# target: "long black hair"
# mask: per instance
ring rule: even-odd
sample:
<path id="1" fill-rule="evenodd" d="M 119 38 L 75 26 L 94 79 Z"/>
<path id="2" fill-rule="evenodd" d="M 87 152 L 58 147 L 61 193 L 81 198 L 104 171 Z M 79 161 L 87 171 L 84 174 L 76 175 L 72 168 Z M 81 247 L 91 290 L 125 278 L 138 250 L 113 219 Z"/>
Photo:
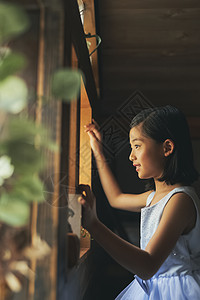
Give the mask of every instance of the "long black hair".
<path id="1" fill-rule="evenodd" d="M 146 136 L 151 138 L 159 143 L 163 143 L 167 139 L 171 139 L 174 143 L 174 149 L 173 153 L 166 158 L 166 162 L 162 176 L 157 180 L 164 181 L 168 184 L 174 185 L 172 184 L 180 183 L 186 185 L 190 185 L 198 179 L 199 174 L 194 165 L 193 152 L 190 134 L 188 125 L 185 117 L 183 113 L 178 109 L 172 106 L 168 105 L 167 106 L 150 108 L 144 110 L 135 116 L 131 122 L 130 127 L 132 128 L 142 123 L 142 133 Z M 145 189 L 155 189 L 154 179 L 150 179 Z"/>

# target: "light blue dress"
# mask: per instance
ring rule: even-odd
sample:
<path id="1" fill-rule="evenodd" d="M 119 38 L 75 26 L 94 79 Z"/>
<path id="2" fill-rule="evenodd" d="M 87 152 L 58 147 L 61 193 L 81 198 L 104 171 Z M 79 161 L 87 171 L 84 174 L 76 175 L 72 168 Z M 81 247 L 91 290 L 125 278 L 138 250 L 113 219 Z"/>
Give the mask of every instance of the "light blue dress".
<path id="1" fill-rule="evenodd" d="M 165 206 L 173 194 L 180 192 L 183 192 L 187 194 L 193 199 L 197 212 L 197 218 L 195 226 L 188 234 L 181 235 L 176 244 L 173 250 L 157 272 L 150 280 L 143 280 L 136 275 L 135 278 L 117 297 L 115 300 L 187 300 L 200 300 L 200 219 L 198 206 L 199 199 L 193 187 L 188 186 L 184 186 L 173 189 L 167 195 L 154 205 L 150 206 L 152 200 L 155 193 L 155 191 L 148 196 L 146 206 L 141 211 L 141 227 L 140 231 L 141 237 L 140 243 L 142 249 L 145 249 L 149 241 L 158 227 Z"/>

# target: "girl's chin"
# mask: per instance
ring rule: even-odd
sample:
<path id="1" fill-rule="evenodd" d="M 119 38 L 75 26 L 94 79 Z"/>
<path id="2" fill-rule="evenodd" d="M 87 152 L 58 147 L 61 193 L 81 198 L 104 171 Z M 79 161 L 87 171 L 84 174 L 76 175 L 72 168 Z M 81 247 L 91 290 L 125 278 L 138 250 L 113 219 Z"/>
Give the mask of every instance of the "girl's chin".
<path id="1" fill-rule="evenodd" d="M 139 172 L 138 173 L 138 177 L 141 179 L 149 179 L 153 177 L 147 176 L 146 176 L 143 174 Z"/>
<path id="2" fill-rule="evenodd" d="M 141 176 L 138 174 L 138 177 L 141 179 L 147 179 L 145 177 Z"/>
<path id="3" fill-rule="evenodd" d="M 143 175 L 138 172 L 138 177 L 141 179 L 145 179 L 144 176 L 141 176 Z"/>

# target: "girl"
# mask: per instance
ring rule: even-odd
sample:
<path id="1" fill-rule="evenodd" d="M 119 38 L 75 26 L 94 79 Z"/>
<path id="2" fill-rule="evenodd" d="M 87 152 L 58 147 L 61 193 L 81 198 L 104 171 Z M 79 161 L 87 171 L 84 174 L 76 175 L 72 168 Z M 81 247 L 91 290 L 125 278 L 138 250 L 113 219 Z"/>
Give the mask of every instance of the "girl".
<path id="1" fill-rule="evenodd" d="M 191 184 L 198 178 L 198 172 L 194 169 L 192 148 L 188 126 L 184 115 L 177 109 L 171 106 L 146 109 L 140 113 L 131 121 L 130 140 L 131 148 L 130 159 L 137 171 L 139 179 L 151 179 L 153 184 L 150 190 L 138 195 L 131 195 L 122 193 L 105 160 L 102 149 L 100 133 L 95 122 L 87 125 L 86 130 L 90 138 L 91 147 L 95 156 L 102 185 L 111 206 L 116 208 L 138 212 L 141 211 L 141 249 L 135 246 L 117 236 L 101 223 L 97 217 L 95 206 L 95 198 L 88 185 L 80 185 L 81 196 L 80 201 L 84 208 L 84 225 L 100 245 L 119 263 L 134 274 L 135 278 L 119 295 L 116 299 L 126 300 L 130 299 L 143 300 L 147 299 L 156 300 L 181 300 L 185 299 L 194 300 L 200 299 L 200 219 L 197 204 L 199 200 Z"/>

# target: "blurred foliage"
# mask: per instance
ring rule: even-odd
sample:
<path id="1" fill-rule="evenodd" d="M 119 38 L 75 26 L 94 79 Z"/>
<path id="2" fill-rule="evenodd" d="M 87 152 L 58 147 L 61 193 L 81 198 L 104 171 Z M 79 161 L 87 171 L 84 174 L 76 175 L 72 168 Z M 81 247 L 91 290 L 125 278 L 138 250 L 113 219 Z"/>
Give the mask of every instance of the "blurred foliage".
<path id="1" fill-rule="evenodd" d="M 14 166 L 12 165 L 11 164 L 11 158 L 5 155 L 0 157 L 0 187 L 4 182 L 4 180 L 8 178 L 12 175 L 14 170 Z"/>
<path id="2" fill-rule="evenodd" d="M 30 232 L 29 228 L 31 205 L 33 202 L 40 203 L 45 201 L 46 189 L 40 175 L 44 171 L 47 164 L 47 153 L 57 151 L 59 148 L 50 137 L 54 134 L 43 126 L 38 124 L 28 116 L 30 105 L 28 102 L 28 95 L 29 91 L 26 82 L 19 75 L 22 69 L 26 66 L 27 60 L 22 54 L 14 52 L 9 46 L 10 41 L 27 31 L 30 25 L 29 19 L 25 11 L 18 6 L 0 1 L 0 241 L 1 245 L 0 250 L 0 277 L 13 292 L 18 292 L 22 286 L 21 282 L 18 277 L 19 274 L 31 279 L 32 273 L 28 266 L 28 262 L 23 261 L 29 259 L 40 259 L 47 255 L 51 250 L 45 241 L 41 241 L 39 237 L 32 236 L 32 245 L 28 246 L 30 243 Z M 82 74 L 81 70 L 61 69 L 55 72 L 52 76 L 51 86 L 52 95 L 47 99 L 46 95 L 42 95 L 42 103 L 45 103 L 51 111 L 51 98 L 69 102 L 78 97 L 80 91 Z M 37 96 L 33 108 L 37 107 Z"/>
<path id="3" fill-rule="evenodd" d="M 1 81 L 0 82 L 0 110 L 2 110 L 5 112 L 9 112 L 15 114 L 16 114 L 20 112 L 26 107 L 27 103 L 28 90 L 26 85 L 24 81 L 20 78 L 16 76 L 10 76 Z M 0 68 L 1 70 L 1 65 Z"/>
<path id="4" fill-rule="evenodd" d="M 25 225 L 29 222 L 30 212 L 30 204 L 33 202 L 40 202 L 44 201 L 44 186 L 42 181 L 39 176 L 40 172 L 44 170 L 46 164 L 44 156 L 45 151 L 55 151 L 59 149 L 51 139 L 51 133 L 42 126 L 37 124 L 32 120 L 24 117 L 21 112 L 27 107 L 28 101 L 28 89 L 25 81 L 15 74 L 23 69 L 26 65 L 26 58 L 21 54 L 13 52 L 7 45 L 12 39 L 17 37 L 27 31 L 30 25 L 29 19 L 26 13 L 22 8 L 12 4 L 8 4 L 4 2 L 0 2 L 0 140 L 0 209 L 0 221 L 8 225 L 17 227 Z M 52 77 L 52 94 L 57 99 L 66 101 L 70 101 L 79 96 L 82 74 L 81 70 L 60 69 L 55 72 Z"/>
<path id="5" fill-rule="evenodd" d="M 69 102 L 73 99 L 75 99 L 79 96 L 81 85 L 81 77 L 84 78 L 83 73 L 79 70 L 74 70 L 67 68 L 63 69 L 61 69 L 55 72 L 52 79 L 52 92 L 55 97 Z"/>
<path id="6" fill-rule="evenodd" d="M 30 207 L 30 202 L 40 202 L 44 201 L 44 188 L 43 183 L 37 174 L 44 169 L 46 161 L 44 156 L 42 153 L 47 150 L 55 149 L 56 147 L 49 137 L 50 133 L 41 126 L 35 124 L 34 121 L 17 116 L 9 115 L 2 126 L 1 134 L 0 153 L 0 167 L 2 167 L 0 174 L 1 191 L 0 194 L 0 220 L 12 226 L 19 226 L 24 225 L 29 221 Z"/>
<path id="7" fill-rule="evenodd" d="M 0 81 L 4 80 L 4 79 L 10 75 L 11 75 L 25 67 L 26 63 L 26 60 L 24 56 L 20 54 L 16 53 L 12 53 L 9 48 L 3 48 L 0 54 Z"/>
<path id="8" fill-rule="evenodd" d="M 15 117 L 10 117 L 4 124 L 0 146 L 0 155 L 7 155 L 10 157 L 15 169 L 15 172 L 20 175 L 26 175 L 41 171 L 45 166 L 45 159 L 42 153 L 46 148 L 50 150 L 56 149 L 55 145 L 50 139 L 50 133 L 40 125 L 36 125 L 33 120 L 23 118 Z"/>
<path id="9" fill-rule="evenodd" d="M 30 24 L 28 16 L 22 8 L 12 4 L 9 4 L 4 2 L 0 2 L 0 44 L 7 42 L 11 39 L 23 33 L 28 29 Z"/>
<path id="10" fill-rule="evenodd" d="M 18 198 L 11 194 L 7 193 L 3 193 L 1 194 L 0 203 L 0 220 L 10 225 L 15 226 L 22 226 L 26 224 L 28 222 L 29 218 L 30 210 L 30 206 L 27 202 L 23 201 L 22 200 L 22 199 L 18 197 Z"/>

